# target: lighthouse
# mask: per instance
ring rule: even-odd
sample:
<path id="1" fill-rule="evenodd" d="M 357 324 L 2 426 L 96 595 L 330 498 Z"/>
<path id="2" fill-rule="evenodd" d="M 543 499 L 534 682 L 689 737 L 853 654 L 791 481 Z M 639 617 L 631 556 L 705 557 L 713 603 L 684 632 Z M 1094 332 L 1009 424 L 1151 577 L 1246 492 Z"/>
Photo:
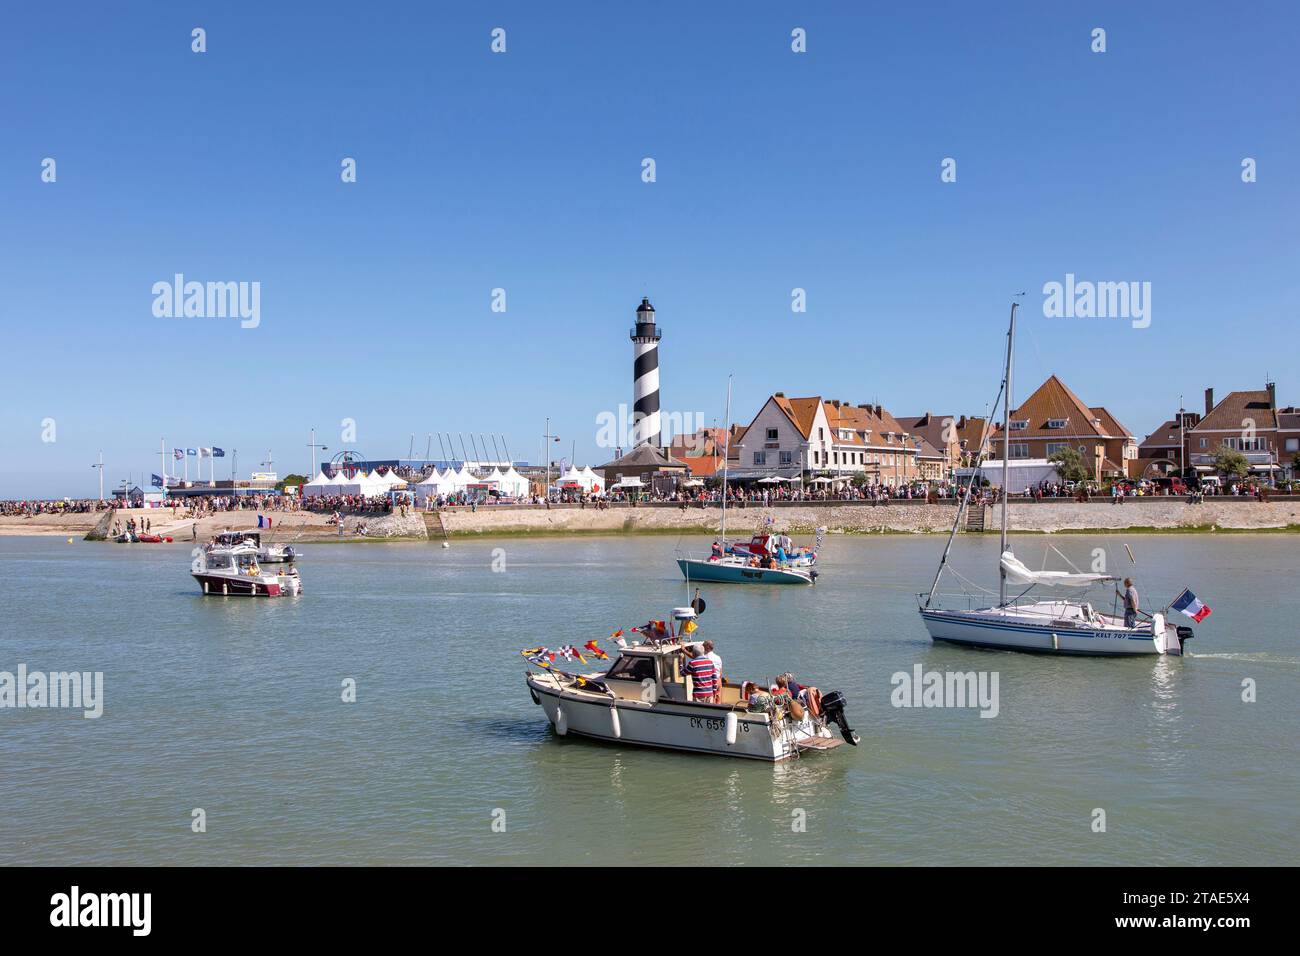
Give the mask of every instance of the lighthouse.
<path id="1" fill-rule="evenodd" d="M 636 324 L 630 335 L 634 352 L 634 379 L 631 442 L 633 447 L 648 443 L 654 448 L 659 448 L 661 436 L 658 358 L 658 345 L 662 334 L 655 326 L 655 310 L 646 297 L 636 311 Z"/>

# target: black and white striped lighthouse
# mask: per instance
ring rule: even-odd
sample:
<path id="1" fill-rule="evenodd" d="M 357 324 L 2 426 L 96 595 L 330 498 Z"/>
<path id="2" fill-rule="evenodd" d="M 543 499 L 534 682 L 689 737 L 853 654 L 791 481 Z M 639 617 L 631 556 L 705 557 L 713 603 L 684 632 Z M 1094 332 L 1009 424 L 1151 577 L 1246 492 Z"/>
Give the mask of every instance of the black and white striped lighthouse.
<path id="1" fill-rule="evenodd" d="M 658 357 L 658 345 L 662 334 L 655 326 L 655 310 L 646 297 L 636 311 L 636 325 L 629 335 L 634 347 L 634 398 L 631 443 L 633 447 L 648 443 L 658 449 L 661 438 Z"/>

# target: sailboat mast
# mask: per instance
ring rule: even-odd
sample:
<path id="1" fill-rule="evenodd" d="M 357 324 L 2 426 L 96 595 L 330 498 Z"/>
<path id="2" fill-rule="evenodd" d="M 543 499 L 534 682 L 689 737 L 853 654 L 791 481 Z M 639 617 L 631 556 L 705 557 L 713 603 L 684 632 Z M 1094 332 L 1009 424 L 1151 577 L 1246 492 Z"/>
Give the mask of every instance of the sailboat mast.
<path id="1" fill-rule="evenodd" d="M 725 518 L 727 499 L 727 486 L 730 436 L 730 410 L 733 376 L 729 374 L 728 381 L 726 405 L 724 420 L 724 434 L 726 438 L 726 446 L 724 452 L 724 459 L 722 489 L 721 543 L 724 553 L 726 548 L 726 537 Z"/>
<path id="2" fill-rule="evenodd" d="M 1001 563 L 1001 554 L 1006 552 L 1008 544 L 1008 519 L 1010 436 L 1010 410 L 1012 402 L 1012 386 L 1015 324 L 1016 312 L 1019 302 L 1012 302 L 1008 334 L 1004 388 L 1003 457 L 999 564 L 1000 587 L 999 592 L 999 607 L 1007 603 L 1007 584 L 1006 573 Z"/>

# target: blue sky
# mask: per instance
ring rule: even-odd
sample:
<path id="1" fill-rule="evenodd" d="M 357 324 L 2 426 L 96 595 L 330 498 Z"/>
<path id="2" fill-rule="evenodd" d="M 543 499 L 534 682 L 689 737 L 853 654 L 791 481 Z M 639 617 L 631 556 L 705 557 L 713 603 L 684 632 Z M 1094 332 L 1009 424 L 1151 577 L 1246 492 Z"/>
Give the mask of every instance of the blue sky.
<path id="1" fill-rule="evenodd" d="M 309 466 L 308 436 L 376 458 L 402 456 L 430 432 L 504 433 L 515 459 L 537 460 L 545 416 L 582 463 L 612 457 L 596 445 L 597 415 L 631 401 L 630 324 L 643 294 L 660 317 L 663 409 L 721 422 L 727 373 L 735 372 L 735 416 L 746 421 L 773 390 L 883 403 L 896 414 L 983 412 L 995 389 L 1009 295 L 1027 290 L 1017 378 L 1021 396 L 1055 371 L 1089 404 L 1106 404 L 1139 438 L 1204 389 L 1258 388 L 1271 376 L 1284 403 L 1297 403 L 1297 74 L 1291 43 L 1300 21 L 1295 4 L 1260 3 L 1241 13 L 1214 3 L 689 3 L 271 4 L 11 5 L 0 36 L 0 330 L 7 348 L 0 418 L 0 497 L 93 494 L 95 452 L 104 448 L 107 484 L 157 471 L 157 445 L 237 448 L 243 474 L 271 449 L 281 472 Z M 1082 279 L 1152 283 L 1150 328 L 1119 319 L 1046 319 L 1041 286 L 1070 272 Z M 251 330 L 228 318 L 155 318 L 151 286 L 179 272 L 194 280 L 261 282 L 261 325 Z M 357 443 L 339 445 L 341 419 L 356 419 Z M 342 158 L 357 159 L 358 182 L 340 182 Z M 792 28 L 806 28 L 808 53 L 790 51 Z M 190 52 L 193 27 L 207 29 L 207 53 Z M 506 29 L 507 53 L 489 51 L 492 28 Z M 57 183 L 40 182 L 42 158 L 57 160 Z M 1242 158 L 1257 159 L 1258 182 L 1241 182 Z M 957 159 L 957 182 L 939 181 L 944 157 Z M 807 313 L 791 313 L 794 287 L 807 289 Z M 1092 28 L 1106 29 L 1106 53 L 1090 51 Z M 506 289 L 507 312 L 489 310 L 494 287 Z M 655 158 L 657 182 L 641 182 L 642 158 Z M 41 441 L 45 418 L 56 422 L 56 441 Z"/>

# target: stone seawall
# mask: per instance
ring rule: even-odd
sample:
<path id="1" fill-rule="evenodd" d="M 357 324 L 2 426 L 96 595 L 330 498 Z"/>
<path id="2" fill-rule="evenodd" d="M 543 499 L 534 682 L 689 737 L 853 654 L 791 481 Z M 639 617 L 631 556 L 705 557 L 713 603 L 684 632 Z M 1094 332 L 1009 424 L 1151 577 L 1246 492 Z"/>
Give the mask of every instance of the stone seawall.
<path id="1" fill-rule="evenodd" d="M 1013 532 L 1058 532 L 1130 529 L 1180 531 L 1300 529 L 1300 496 L 1264 503 L 1251 500 L 1209 501 L 1203 504 L 1188 504 L 1179 498 L 1132 500 L 1120 506 L 1104 502 L 1011 502 Z M 720 510 L 667 506 L 615 507 L 604 510 L 564 507 L 513 507 L 443 510 L 442 523 L 450 535 L 680 533 L 717 534 L 720 526 Z M 823 525 L 832 533 L 948 533 L 955 514 L 953 503 L 934 504 L 895 502 L 886 505 L 828 504 L 728 508 L 728 536 L 743 536 L 763 526 L 769 515 L 777 528 L 795 534 L 810 534 Z M 985 533 L 1000 531 L 1000 508 L 986 508 Z"/>

